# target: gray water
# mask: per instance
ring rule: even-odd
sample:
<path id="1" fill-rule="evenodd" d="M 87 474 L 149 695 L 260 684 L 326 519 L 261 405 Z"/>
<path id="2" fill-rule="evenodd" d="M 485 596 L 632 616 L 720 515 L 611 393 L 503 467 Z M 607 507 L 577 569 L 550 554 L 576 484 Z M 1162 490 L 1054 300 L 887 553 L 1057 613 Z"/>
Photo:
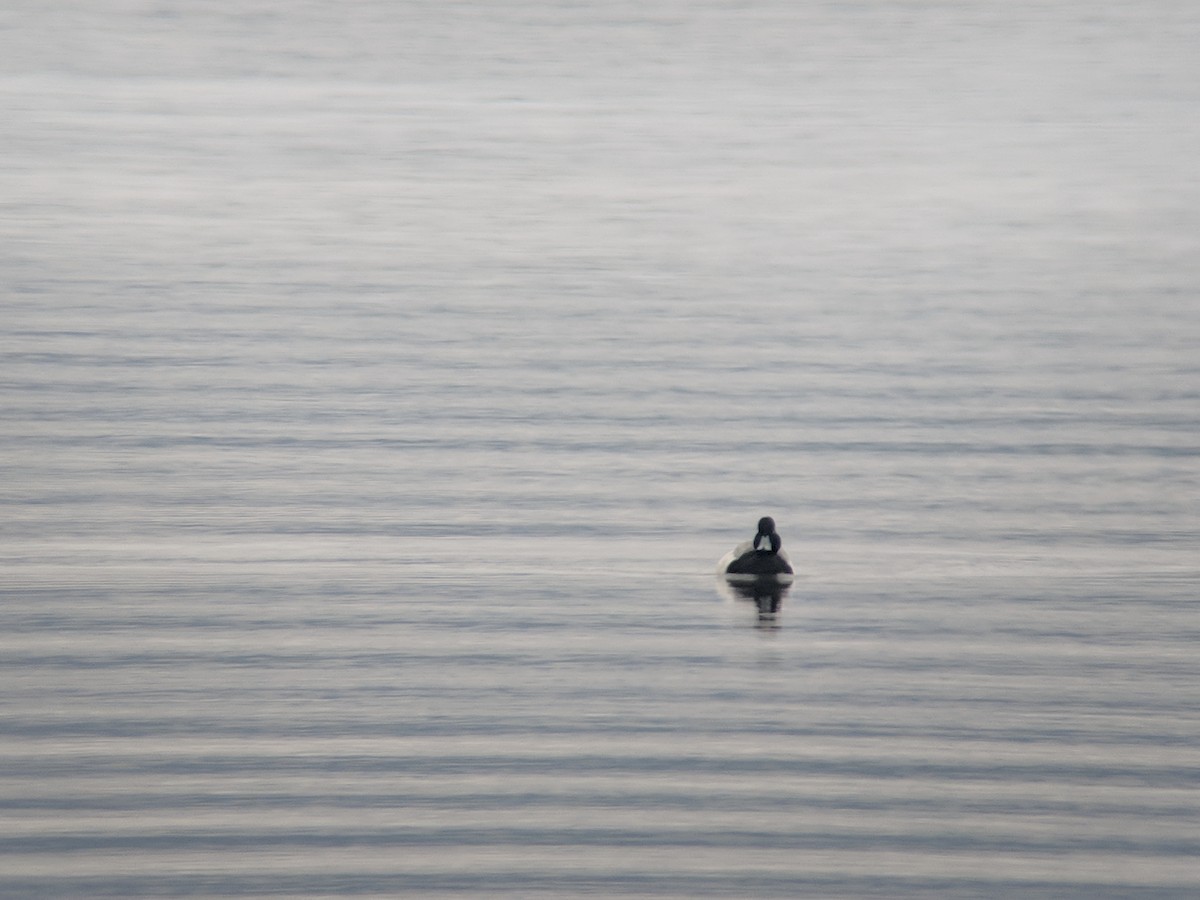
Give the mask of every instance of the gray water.
<path id="1" fill-rule="evenodd" d="M 16 0 L 0 11 L 0 887 L 3 897 L 728 897 L 1192 897 L 1200 893 L 1200 256 L 1200 9 L 1190 2 L 879 2 L 145 3 Z M 799 576 L 773 616 L 716 583 L 714 563 L 766 513 L 775 516 Z"/>

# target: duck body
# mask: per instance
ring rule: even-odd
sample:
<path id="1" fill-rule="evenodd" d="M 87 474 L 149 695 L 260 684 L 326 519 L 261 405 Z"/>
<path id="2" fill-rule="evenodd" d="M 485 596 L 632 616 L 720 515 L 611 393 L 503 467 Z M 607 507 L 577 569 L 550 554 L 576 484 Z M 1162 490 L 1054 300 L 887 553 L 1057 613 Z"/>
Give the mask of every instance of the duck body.
<path id="1" fill-rule="evenodd" d="M 752 542 L 747 541 L 740 544 L 722 558 L 718 564 L 718 573 L 731 583 L 744 584 L 754 584 L 760 582 L 779 584 L 791 584 L 794 579 L 794 571 L 785 550 L 754 549 Z"/>
<path id="2" fill-rule="evenodd" d="M 774 519 L 768 516 L 760 519 L 754 539 L 740 544 L 722 558 L 718 566 L 718 573 L 732 583 L 747 584 L 789 584 L 793 581 L 794 573 L 787 553 L 782 550 L 782 541 L 776 530 Z"/>

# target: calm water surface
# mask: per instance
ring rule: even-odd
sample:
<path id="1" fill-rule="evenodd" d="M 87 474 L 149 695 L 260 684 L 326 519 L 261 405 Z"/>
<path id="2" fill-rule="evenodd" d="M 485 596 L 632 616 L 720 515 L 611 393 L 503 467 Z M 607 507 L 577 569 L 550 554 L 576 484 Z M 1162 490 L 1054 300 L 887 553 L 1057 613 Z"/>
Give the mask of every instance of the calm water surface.
<path id="1" fill-rule="evenodd" d="M 1200 261 L 1193 244 L 1200 227 L 1200 13 L 1187 3 L 507 3 L 61 3 L 11 3 L 0 19 L 0 886 L 4 897 L 497 896 L 1186 898 L 1200 893 Z M 714 562 L 771 513 L 800 572 L 775 612 L 716 585 Z"/>

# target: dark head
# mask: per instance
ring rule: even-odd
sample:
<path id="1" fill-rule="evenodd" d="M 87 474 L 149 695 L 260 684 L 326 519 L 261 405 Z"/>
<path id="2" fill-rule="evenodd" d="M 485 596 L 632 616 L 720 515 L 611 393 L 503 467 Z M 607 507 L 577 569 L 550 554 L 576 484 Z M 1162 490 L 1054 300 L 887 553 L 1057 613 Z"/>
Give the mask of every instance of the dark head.
<path id="1" fill-rule="evenodd" d="M 776 527 L 773 518 L 769 516 L 765 516 L 759 520 L 757 528 L 759 535 L 770 535 L 776 533 Z"/>

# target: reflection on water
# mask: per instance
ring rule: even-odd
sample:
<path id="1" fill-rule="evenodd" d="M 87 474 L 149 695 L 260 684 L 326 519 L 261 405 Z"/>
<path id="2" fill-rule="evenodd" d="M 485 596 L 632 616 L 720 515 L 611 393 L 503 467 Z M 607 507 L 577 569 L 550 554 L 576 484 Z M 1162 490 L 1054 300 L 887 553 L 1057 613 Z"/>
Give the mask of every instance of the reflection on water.
<path id="1" fill-rule="evenodd" d="M 766 627 L 777 627 L 782 602 L 789 592 L 792 585 L 781 585 L 771 579 L 763 579 L 750 582 L 733 582 L 718 575 L 716 581 L 717 591 L 724 599 L 736 602 L 749 602 L 755 605 L 759 625 Z"/>

